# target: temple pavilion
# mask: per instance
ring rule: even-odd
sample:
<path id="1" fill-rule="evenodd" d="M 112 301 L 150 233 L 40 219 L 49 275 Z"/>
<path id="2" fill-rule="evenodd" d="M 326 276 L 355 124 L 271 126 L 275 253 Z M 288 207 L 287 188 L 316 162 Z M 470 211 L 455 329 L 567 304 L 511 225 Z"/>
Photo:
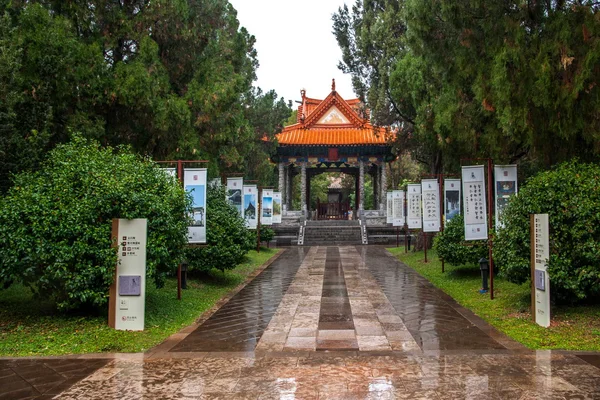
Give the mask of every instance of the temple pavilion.
<path id="1" fill-rule="evenodd" d="M 372 175 L 375 208 L 380 216 L 385 214 L 387 183 L 386 163 L 392 161 L 396 158 L 389 143 L 391 134 L 387 128 L 373 126 L 369 120 L 368 111 L 364 110 L 359 99 L 345 100 L 337 92 L 333 80 L 331 93 L 323 100 L 306 97 L 306 90 L 301 90 L 302 100 L 297 113 L 297 123 L 287 126 L 277 136 L 277 154 L 271 159 L 279 165 L 279 188 L 283 195 L 284 212 L 291 210 L 292 200 L 292 181 L 294 176 L 301 174 L 301 210 L 304 216 L 310 215 L 310 194 L 310 182 L 313 177 L 324 172 L 340 172 L 353 176 L 355 180 L 355 204 L 349 206 L 364 215 L 364 191 L 365 173 Z M 344 206 L 333 207 L 339 210 L 337 217 L 342 218 L 348 213 Z M 320 219 L 324 212 L 317 210 Z M 333 204 L 328 206 L 330 214 Z"/>

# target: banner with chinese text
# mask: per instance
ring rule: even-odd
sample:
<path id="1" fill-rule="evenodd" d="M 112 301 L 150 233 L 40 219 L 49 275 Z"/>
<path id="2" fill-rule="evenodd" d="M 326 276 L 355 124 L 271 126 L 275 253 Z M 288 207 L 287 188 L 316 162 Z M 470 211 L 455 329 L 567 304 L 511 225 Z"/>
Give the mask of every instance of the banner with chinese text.
<path id="1" fill-rule="evenodd" d="M 406 221 L 405 222 L 404 203 L 405 195 L 404 191 L 400 190 L 394 190 L 392 193 L 393 202 L 392 203 L 392 210 L 393 208 L 392 215 L 393 217 L 392 222 L 393 226 L 404 226 Z"/>
<path id="2" fill-rule="evenodd" d="M 387 192 L 386 194 L 387 204 L 386 223 L 390 224 L 393 223 L 393 193 L 391 192 Z"/>
<path id="3" fill-rule="evenodd" d="M 260 223 L 264 225 L 272 225 L 273 221 L 273 189 L 265 189 L 262 194 L 261 211 Z"/>
<path id="4" fill-rule="evenodd" d="M 246 221 L 248 228 L 254 231 L 257 227 L 258 216 L 257 215 L 257 204 L 258 190 L 256 185 L 243 185 L 243 201 L 244 217 Z"/>
<path id="5" fill-rule="evenodd" d="M 188 243 L 206 243 L 206 225 L 205 221 L 206 215 L 206 210 L 207 168 L 186 168 L 184 171 L 184 187 L 185 191 L 191 194 L 193 202 L 192 207 L 192 225 L 188 229 Z"/>
<path id="6" fill-rule="evenodd" d="M 227 177 L 227 201 L 237 209 L 239 213 L 242 218 L 244 217 L 242 205 L 242 200 L 243 178 L 241 177 Z"/>
<path id="7" fill-rule="evenodd" d="M 517 183 L 517 165 L 494 165 L 495 189 L 496 189 L 495 204 L 495 229 L 497 230 L 501 227 L 500 218 L 506 205 L 507 205 L 511 197 L 517 194 L 518 190 Z"/>
<path id="8" fill-rule="evenodd" d="M 484 166 L 464 166 L 462 169 L 462 184 L 464 211 L 464 220 L 465 240 L 483 240 L 488 238 L 488 230 L 486 204 L 486 194 Z"/>
<path id="9" fill-rule="evenodd" d="M 421 192 L 421 184 L 408 184 L 407 189 L 407 223 L 409 229 L 418 229 L 422 228 L 422 218 L 421 203 L 422 199 Z"/>
<path id="10" fill-rule="evenodd" d="M 450 221 L 456 215 L 460 214 L 460 191 L 461 179 L 444 179 L 444 201 L 445 207 L 444 211 L 445 219 L 446 223 Z"/>
<path id="11" fill-rule="evenodd" d="M 439 232 L 441 225 L 440 216 L 441 218 L 440 205 L 440 201 L 439 184 L 437 179 L 425 179 L 421 181 L 423 210 L 422 209 L 423 226 L 423 232 Z"/>

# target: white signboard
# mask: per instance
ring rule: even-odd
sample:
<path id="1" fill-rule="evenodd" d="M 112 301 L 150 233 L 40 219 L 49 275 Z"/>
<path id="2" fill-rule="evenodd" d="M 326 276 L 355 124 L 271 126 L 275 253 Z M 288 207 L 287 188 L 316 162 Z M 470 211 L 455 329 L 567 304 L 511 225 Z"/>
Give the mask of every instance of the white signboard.
<path id="1" fill-rule="evenodd" d="M 257 223 L 258 219 L 257 210 L 258 190 L 256 185 L 243 185 L 243 201 L 244 217 L 246 221 L 247 225 L 249 229 L 254 230 L 257 228 Z"/>
<path id="2" fill-rule="evenodd" d="M 439 232 L 441 227 L 440 195 L 439 190 L 439 184 L 437 179 L 425 179 L 421 181 L 422 193 L 422 197 L 423 209 L 422 213 L 423 223 L 423 232 Z"/>
<path id="3" fill-rule="evenodd" d="M 116 269 L 116 290 L 110 290 L 115 296 L 115 301 L 111 301 L 112 311 L 109 315 L 109 325 L 118 330 L 124 330 L 139 331 L 144 330 L 145 310 L 146 259 L 147 219 L 116 219 L 113 223 L 113 235 L 118 239 L 118 263 Z M 112 315 L 113 321 L 110 321 Z"/>
<path id="4" fill-rule="evenodd" d="M 548 214 L 534 214 L 532 220 L 534 225 L 532 230 L 533 236 L 532 244 L 534 276 L 534 282 L 533 289 L 535 292 L 535 321 L 540 325 L 546 327 L 550 327 L 550 287 L 549 276 L 547 272 L 547 264 L 550 256 L 549 247 L 549 223 Z"/>
<path id="5" fill-rule="evenodd" d="M 484 177 L 484 166 L 466 166 L 462 168 L 463 197 L 464 211 L 464 220 L 465 240 L 483 240 L 488 238 L 487 212 L 486 209 L 486 191 Z"/>
<path id="6" fill-rule="evenodd" d="M 393 193 L 391 192 L 387 192 L 386 195 L 387 202 L 386 217 L 386 223 L 390 224 L 393 223 Z"/>
<path id="7" fill-rule="evenodd" d="M 165 172 L 167 175 L 172 177 L 177 178 L 177 173 L 176 168 L 162 168 Z"/>
<path id="8" fill-rule="evenodd" d="M 193 200 L 192 209 L 192 225 L 188 229 L 188 243 L 206 243 L 206 212 L 207 168 L 186 168 L 184 171 L 184 189 L 191 194 Z"/>
<path id="9" fill-rule="evenodd" d="M 495 187 L 495 226 L 496 230 L 502 226 L 499 221 L 505 207 L 512 196 L 516 195 L 518 191 L 517 182 L 517 165 L 494 165 Z"/>
<path id="10" fill-rule="evenodd" d="M 404 226 L 405 222 L 404 203 L 405 195 L 404 191 L 400 190 L 395 190 L 391 193 L 392 195 L 392 222 L 393 226 Z"/>
<path id="11" fill-rule="evenodd" d="M 281 223 L 282 221 L 282 199 L 281 192 L 273 192 L 273 208 L 272 223 L 277 224 Z"/>
<path id="12" fill-rule="evenodd" d="M 273 190 L 269 189 L 265 189 L 262 194 L 261 211 L 261 216 L 260 223 L 264 225 L 272 225 L 273 221 Z"/>
<path id="13" fill-rule="evenodd" d="M 408 184 L 407 189 L 407 223 L 409 229 L 418 229 L 422 228 L 422 216 L 421 203 L 422 199 L 421 192 L 421 184 Z"/>
<path id="14" fill-rule="evenodd" d="M 227 180 L 227 194 L 226 194 L 228 202 L 235 207 L 238 211 L 240 216 L 243 218 L 242 197 L 243 181 L 243 177 L 228 177 Z"/>
<path id="15" fill-rule="evenodd" d="M 461 183 L 460 179 L 445 179 L 444 182 L 444 200 L 445 208 L 444 213 L 445 217 L 445 221 L 448 222 L 456 215 L 460 214 L 460 189 Z"/>

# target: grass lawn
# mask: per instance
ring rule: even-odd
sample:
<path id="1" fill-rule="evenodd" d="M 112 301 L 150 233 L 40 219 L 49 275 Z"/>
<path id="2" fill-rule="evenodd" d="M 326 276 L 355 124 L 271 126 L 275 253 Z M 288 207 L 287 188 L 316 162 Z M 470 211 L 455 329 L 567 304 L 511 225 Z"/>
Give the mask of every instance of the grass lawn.
<path id="1" fill-rule="evenodd" d="M 150 282 L 146 288 L 146 311 L 145 330 L 141 332 L 117 331 L 108 327 L 106 315 L 101 316 L 67 315 L 55 312 L 50 302 L 33 300 L 29 290 L 21 286 L 14 286 L 6 290 L 0 290 L 0 356 L 42 356 L 72 354 L 110 352 L 142 352 L 160 343 L 167 337 L 194 322 L 203 312 L 211 307 L 221 298 L 245 280 L 248 275 L 281 250 L 262 248 L 260 253 L 253 251 L 249 252 L 247 262 L 230 271 L 223 273 L 216 271 L 201 281 L 188 279 L 188 289 L 182 291 L 182 301 L 177 300 L 177 279 L 169 279 L 163 289 L 157 289 Z"/>
<path id="2" fill-rule="evenodd" d="M 490 300 L 489 294 L 479 294 L 478 291 L 481 287 L 481 275 L 478 267 L 452 266 L 445 264 L 446 273 L 441 273 L 441 263 L 437 258 L 435 251 L 428 251 L 428 263 L 424 264 L 424 252 L 412 252 L 404 253 L 404 247 L 387 249 L 394 255 L 452 297 L 459 303 L 472 311 L 502 332 L 531 349 L 556 349 L 594 351 L 600 351 L 600 305 L 573 307 L 555 307 L 551 309 L 551 327 L 543 328 L 532 321 L 530 311 L 530 288 L 529 284 L 517 285 L 498 278 L 494 278 L 494 300 Z"/>

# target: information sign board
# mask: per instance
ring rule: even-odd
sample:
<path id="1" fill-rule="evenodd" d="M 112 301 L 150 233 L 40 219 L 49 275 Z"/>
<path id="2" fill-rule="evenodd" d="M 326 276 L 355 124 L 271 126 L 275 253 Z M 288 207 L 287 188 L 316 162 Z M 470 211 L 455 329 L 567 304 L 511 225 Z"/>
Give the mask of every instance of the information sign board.
<path id="1" fill-rule="evenodd" d="M 243 181 L 243 177 L 227 177 L 227 201 L 237 209 L 241 217 L 243 218 L 242 198 Z"/>
<path id="2" fill-rule="evenodd" d="M 272 223 L 277 224 L 281 223 L 282 221 L 282 199 L 281 192 L 273 192 L 273 210 Z"/>
<path id="3" fill-rule="evenodd" d="M 207 168 L 186 168 L 184 171 L 184 187 L 185 191 L 191 194 L 193 202 L 192 207 L 192 225 L 188 227 L 188 242 L 194 244 L 199 244 L 206 243 L 206 212 Z"/>
<path id="4" fill-rule="evenodd" d="M 444 213 L 446 223 L 450 221 L 454 216 L 460 214 L 460 187 L 461 183 L 460 179 L 444 179 L 444 202 L 445 206 Z"/>
<path id="5" fill-rule="evenodd" d="M 265 189 L 262 194 L 261 211 L 261 216 L 260 223 L 264 225 L 272 225 L 273 221 L 273 190 L 269 189 Z"/>
<path id="6" fill-rule="evenodd" d="M 243 185 L 243 201 L 244 217 L 246 221 L 247 225 L 249 229 L 254 230 L 257 228 L 257 223 L 258 219 L 257 212 L 257 204 L 258 192 L 257 185 Z"/>
<path id="7" fill-rule="evenodd" d="M 440 197 L 439 188 L 439 184 L 437 179 L 425 179 L 421 181 L 423 210 L 422 212 L 423 224 L 423 232 L 439 232 L 441 227 Z"/>
<path id="8" fill-rule="evenodd" d="M 407 224 L 409 229 L 418 229 L 422 228 L 422 205 L 421 184 L 408 184 L 407 189 Z"/>
<path id="9" fill-rule="evenodd" d="M 535 317 L 535 321 L 540 325 L 546 327 L 550 327 L 550 286 L 549 277 L 547 271 L 547 264 L 550 256 L 549 247 L 549 221 L 548 214 L 532 214 L 530 220 L 531 228 L 532 292 L 532 303 L 534 310 L 532 310 Z"/>
<path id="10" fill-rule="evenodd" d="M 462 166 L 462 184 L 464 211 L 464 222 L 465 240 L 483 240 L 488 238 L 488 230 L 486 204 L 486 190 L 484 176 L 484 166 Z"/>
<path id="11" fill-rule="evenodd" d="M 495 229 L 497 230 L 501 227 L 500 218 L 506 205 L 511 197 L 517 194 L 518 190 L 517 183 L 517 165 L 494 165 L 495 189 Z"/>
<path id="12" fill-rule="evenodd" d="M 392 222 L 393 226 L 404 226 L 406 222 L 405 218 L 404 207 L 405 192 L 401 190 L 395 190 L 391 193 L 392 195 Z"/>
<path id="13" fill-rule="evenodd" d="M 386 195 L 387 204 L 386 215 L 386 223 L 391 224 L 393 223 L 393 193 L 391 192 L 387 192 Z"/>
<path id="14" fill-rule="evenodd" d="M 109 311 L 109 326 L 119 330 L 127 330 L 138 331 L 144 329 L 145 307 L 146 261 L 147 225 L 147 219 L 114 219 L 112 230 L 113 239 L 118 247 L 118 262 L 116 268 L 116 279 L 111 286 L 110 290 Z"/>

